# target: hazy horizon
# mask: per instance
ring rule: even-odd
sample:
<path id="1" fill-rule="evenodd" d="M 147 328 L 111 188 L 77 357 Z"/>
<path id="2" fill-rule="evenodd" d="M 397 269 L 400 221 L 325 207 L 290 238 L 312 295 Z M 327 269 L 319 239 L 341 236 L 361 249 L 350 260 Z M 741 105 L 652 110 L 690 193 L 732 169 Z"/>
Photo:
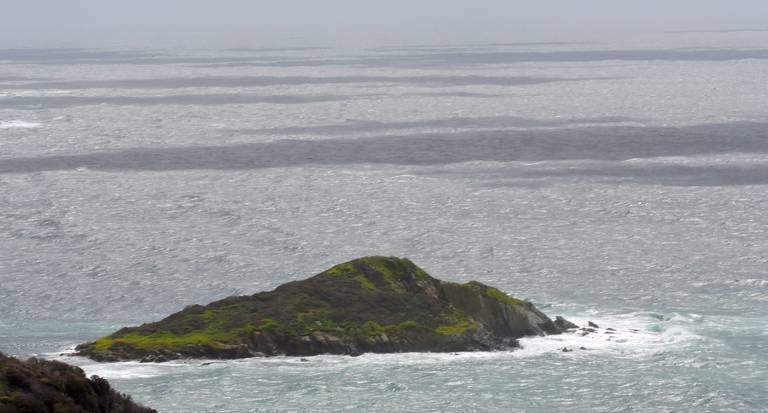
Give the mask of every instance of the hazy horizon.
<path id="1" fill-rule="evenodd" d="M 299 0 L 266 3 L 241 0 L 224 0 L 215 4 L 199 1 L 168 0 L 160 4 L 146 0 L 115 4 L 91 0 L 63 2 L 48 0 L 33 0 L 3 5 L 4 22 L 0 29 L 0 48 L 94 47 L 157 48 L 211 48 L 315 45 L 324 46 L 358 46 L 386 44 L 557 41 L 586 41 L 607 36 L 615 39 L 670 32 L 768 30 L 768 2 L 755 0 L 725 2 L 713 0 L 681 0 L 672 4 L 661 0 L 622 2 L 603 0 L 588 0 L 577 3 L 566 0 L 557 0 L 534 4 L 518 1 L 485 0 L 468 4 L 464 2 L 428 0 L 415 4 L 401 0 L 379 3 L 357 2 L 349 0 L 329 0 L 321 3 Z"/>

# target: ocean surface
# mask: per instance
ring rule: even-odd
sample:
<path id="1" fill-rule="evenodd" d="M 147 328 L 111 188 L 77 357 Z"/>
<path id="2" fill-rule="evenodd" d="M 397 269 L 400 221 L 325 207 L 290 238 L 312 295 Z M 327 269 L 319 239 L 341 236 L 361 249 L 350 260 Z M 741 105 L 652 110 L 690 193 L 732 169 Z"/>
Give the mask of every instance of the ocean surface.
<path id="1" fill-rule="evenodd" d="M 0 50 L 0 352 L 60 359 L 108 379 L 121 391 L 162 412 L 331 411 L 436 411 L 757 412 L 768 404 L 768 32 L 669 33 L 630 42 L 580 42 L 424 45 L 347 50 L 311 47 L 188 51 L 150 50 Z M 267 290 L 363 255 L 406 256 L 438 278 L 460 282 L 478 280 L 535 303 L 547 313 L 616 329 L 618 334 L 567 335 L 523 339 L 523 349 L 514 352 L 337 356 L 186 362 L 101 364 L 66 354 L 76 345 L 125 326 L 157 320 L 190 304 Z"/>

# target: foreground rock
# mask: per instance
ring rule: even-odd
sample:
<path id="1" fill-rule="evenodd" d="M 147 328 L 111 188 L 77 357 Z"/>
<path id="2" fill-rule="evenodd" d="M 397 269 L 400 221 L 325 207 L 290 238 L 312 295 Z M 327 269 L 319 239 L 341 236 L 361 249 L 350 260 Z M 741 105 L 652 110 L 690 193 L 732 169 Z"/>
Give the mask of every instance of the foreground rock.
<path id="1" fill-rule="evenodd" d="M 203 306 L 191 306 L 158 322 L 122 329 L 113 334 L 76 347 L 78 354 L 100 361 L 139 360 L 156 362 L 182 358 L 234 359 L 258 356 L 338 354 L 356 355 L 367 352 L 383 353 L 424 351 L 443 352 L 510 349 L 519 346 L 517 338 L 533 335 L 556 334 L 576 326 L 561 318 L 554 322 L 530 303 L 510 297 L 496 289 L 477 282 L 462 284 L 441 281 L 432 277 L 408 260 L 390 257 L 366 257 L 336 266 L 309 279 L 287 283 L 271 291 L 248 296 L 231 297 Z"/>
<path id="2" fill-rule="evenodd" d="M 157 411 L 142 407 L 132 402 L 130 398 L 114 391 L 106 380 L 95 376 L 88 380 L 81 369 L 56 361 L 47 361 L 34 358 L 24 361 L 0 354 L 0 413 L 35 412 L 81 412 L 148 413 Z"/>

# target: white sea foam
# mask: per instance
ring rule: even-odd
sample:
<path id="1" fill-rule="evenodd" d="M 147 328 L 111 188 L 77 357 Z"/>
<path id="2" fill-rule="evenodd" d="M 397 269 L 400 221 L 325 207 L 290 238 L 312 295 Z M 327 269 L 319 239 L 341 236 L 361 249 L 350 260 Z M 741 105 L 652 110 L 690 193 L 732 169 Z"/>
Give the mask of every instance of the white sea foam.
<path id="1" fill-rule="evenodd" d="M 521 339 L 522 350 L 518 351 L 519 356 L 537 356 L 545 353 L 560 352 L 567 356 L 593 353 L 608 354 L 616 356 L 643 356 L 662 351 L 671 346 L 677 346 L 699 338 L 689 327 L 691 322 L 695 322 L 696 315 L 674 315 L 667 317 L 665 321 L 654 322 L 640 314 L 633 313 L 619 316 L 595 318 L 601 326 L 593 332 L 581 330 L 564 334 L 541 337 L 533 337 Z M 572 321 L 581 326 L 587 325 L 587 320 L 571 316 Z"/>
<path id="2" fill-rule="evenodd" d="M 38 128 L 42 126 L 40 123 L 30 122 L 22 120 L 10 120 L 8 121 L 0 121 L 0 129 L 15 129 L 13 128 L 25 129 Z"/>
<path id="3" fill-rule="evenodd" d="M 193 366 L 198 366 L 202 363 L 196 361 L 192 363 L 183 361 L 163 363 L 143 363 L 135 361 L 108 363 L 104 363 L 96 362 L 86 358 L 64 353 L 64 355 L 56 354 L 46 358 L 55 359 L 76 365 L 84 370 L 88 376 L 95 375 L 109 379 L 134 379 L 155 377 L 164 375 L 172 372 L 177 371 L 181 368 Z"/>
<path id="4" fill-rule="evenodd" d="M 131 379 L 146 378 L 160 376 L 167 372 L 173 366 L 158 364 L 132 362 L 130 363 L 105 363 L 87 366 L 83 369 L 90 375 L 97 375 L 101 377 L 116 379 Z"/>

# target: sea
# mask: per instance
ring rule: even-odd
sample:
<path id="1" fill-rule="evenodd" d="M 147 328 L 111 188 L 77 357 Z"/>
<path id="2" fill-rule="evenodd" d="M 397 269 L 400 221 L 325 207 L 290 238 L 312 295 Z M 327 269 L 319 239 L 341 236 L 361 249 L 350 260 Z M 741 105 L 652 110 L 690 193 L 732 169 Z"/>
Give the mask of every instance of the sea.
<path id="1" fill-rule="evenodd" d="M 365 411 L 396 412 L 760 412 L 768 405 L 768 31 L 665 32 L 624 40 L 379 45 L 354 48 L 307 45 L 219 50 L 0 49 L 0 351 L 11 355 L 62 360 L 108 380 L 120 391 L 161 412 L 286 412 Z M 338 263 L 366 255 L 406 256 L 437 278 L 458 282 L 477 280 L 534 303 L 550 316 L 561 315 L 583 326 L 590 321 L 600 326 L 597 333 L 524 338 L 521 350 L 440 354 L 421 353 L 178 361 L 163 363 L 99 363 L 71 355 L 75 346 L 126 326 L 156 321 L 191 304 L 273 289 L 284 282 L 310 277 Z"/>

